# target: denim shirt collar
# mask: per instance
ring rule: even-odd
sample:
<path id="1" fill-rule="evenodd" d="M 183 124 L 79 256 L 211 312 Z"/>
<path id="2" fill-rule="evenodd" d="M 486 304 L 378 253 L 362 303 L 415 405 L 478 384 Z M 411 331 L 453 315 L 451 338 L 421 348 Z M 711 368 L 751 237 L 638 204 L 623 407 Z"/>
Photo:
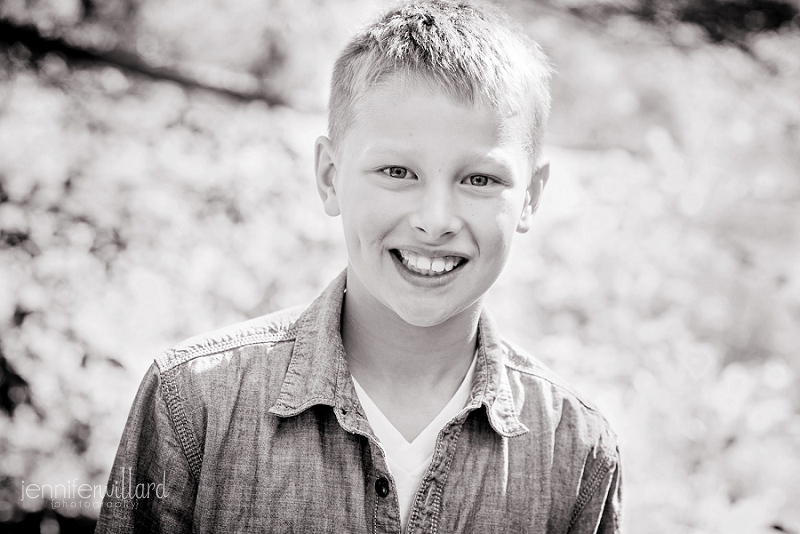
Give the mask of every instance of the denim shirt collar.
<path id="1" fill-rule="evenodd" d="M 368 435 L 372 434 L 357 398 L 344 355 L 344 349 L 340 331 L 341 312 L 346 282 L 345 270 L 328 287 L 297 319 L 297 335 L 291 359 L 278 397 L 269 412 L 280 417 L 293 417 L 315 405 L 332 406 L 343 429 Z M 504 349 L 494 321 L 484 309 L 479 320 L 478 331 L 478 353 L 470 400 L 463 414 L 485 405 L 491 427 L 503 437 L 514 437 L 527 433 L 528 429 L 518 420 L 504 359 Z"/>

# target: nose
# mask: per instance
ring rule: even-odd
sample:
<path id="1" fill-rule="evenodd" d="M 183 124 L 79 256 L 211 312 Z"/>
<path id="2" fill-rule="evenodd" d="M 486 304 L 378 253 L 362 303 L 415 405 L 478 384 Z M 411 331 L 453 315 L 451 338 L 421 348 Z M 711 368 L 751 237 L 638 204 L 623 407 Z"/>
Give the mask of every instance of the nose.
<path id="1" fill-rule="evenodd" d="M 458 212 L 457 198 L 455 198 L 454 192 L 443 183 L 429 184 L 421 190 L 416 209 L 410 216 L 409 221 L 413 228 L 424 235 L 429 240 L 437 240 L 456 233 L 462 228 L 462 220 Z"/>

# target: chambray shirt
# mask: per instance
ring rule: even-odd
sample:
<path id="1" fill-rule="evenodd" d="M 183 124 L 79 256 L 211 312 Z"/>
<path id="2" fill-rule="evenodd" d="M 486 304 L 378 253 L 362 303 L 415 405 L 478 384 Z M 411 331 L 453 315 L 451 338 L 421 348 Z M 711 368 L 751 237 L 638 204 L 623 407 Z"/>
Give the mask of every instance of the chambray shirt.
<path id="1" fill-rule="evenodd" d="M 400 519 L 396 490 L 382 450 L 361 408 L 346 364 L 339 323 L 346 277 L 342 273 L 307 310 L 294 309 L 269 315 L 186 341 L 158 357 L 145 376 L 132 407 L 116 457 L 96 532 L 194 532 L 399 533 Z M 479 321 L 477 360 L 470 401 L 439 433 L 433 458 L 416 495 L 407 526 L 407 533 L 610 533 L 619 531 L 621 478 L 616 438 L 599 411 L 533 358 L 500 338 L 491 317 L 484 312 Z"/>

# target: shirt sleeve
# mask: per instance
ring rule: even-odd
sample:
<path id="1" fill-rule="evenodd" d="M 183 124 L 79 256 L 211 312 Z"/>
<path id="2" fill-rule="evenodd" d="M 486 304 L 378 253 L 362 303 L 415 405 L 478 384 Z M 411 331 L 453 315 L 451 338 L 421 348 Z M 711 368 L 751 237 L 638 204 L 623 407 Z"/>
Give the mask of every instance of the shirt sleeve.
<path id="1" fill-rule="evenodd" d="M 615 448 L 613 454 L 606 456 L 600 453 L 586 465 L 591 468 L 585 471 L 582 489 L 574 511 L 568 534 L 615 534 L 620 532 L 620 523 L 622 488 L 621 469 L 619 451 Z"/>
<path id="2" fill-rule="evenodd" d="M 162 380 L 157 366 L 153 364 L 145 376 L 136 396 L 124 430 L 111 472 L 101 510 L 96 533 L 142 532 L 163 533 L 191 533 L 197 485 L 162 392 Z"/>

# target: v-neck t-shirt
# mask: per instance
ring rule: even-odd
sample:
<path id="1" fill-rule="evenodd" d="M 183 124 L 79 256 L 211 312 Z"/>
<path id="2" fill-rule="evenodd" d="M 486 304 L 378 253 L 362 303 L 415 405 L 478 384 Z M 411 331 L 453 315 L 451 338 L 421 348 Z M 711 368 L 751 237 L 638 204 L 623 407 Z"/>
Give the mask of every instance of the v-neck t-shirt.
<path id="1" fill-rule="evenodd" d="M 465 407 L 469 400 L 476 362 L 474 355 L 472 362 L 461 384 L 453 396 L 434 419 L 410 442 L 399 432 L 372 400 L 354 377 L 352 378 L 358 398 L 375 435 L 384 449 L 387 465 L 395 482 L 400 512 L 402 530 L 405 530 L 413 500 L 432 458 L 440 430 Z"/>

